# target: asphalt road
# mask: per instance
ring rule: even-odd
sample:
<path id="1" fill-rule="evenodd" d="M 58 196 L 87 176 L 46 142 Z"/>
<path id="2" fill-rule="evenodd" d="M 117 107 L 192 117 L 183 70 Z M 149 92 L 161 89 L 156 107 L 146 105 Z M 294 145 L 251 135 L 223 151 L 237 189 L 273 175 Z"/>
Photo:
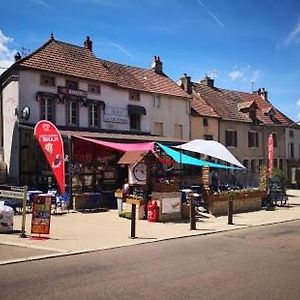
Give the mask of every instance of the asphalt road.
<path id="1" fill-rule="evenodd" d="M 87 254 L 0 266 L 0 299 L 7 299 L 273 299 L 300 299 L 300 220 L 287 223 L 210 235 L 185 238 L 110 250 Z"/>

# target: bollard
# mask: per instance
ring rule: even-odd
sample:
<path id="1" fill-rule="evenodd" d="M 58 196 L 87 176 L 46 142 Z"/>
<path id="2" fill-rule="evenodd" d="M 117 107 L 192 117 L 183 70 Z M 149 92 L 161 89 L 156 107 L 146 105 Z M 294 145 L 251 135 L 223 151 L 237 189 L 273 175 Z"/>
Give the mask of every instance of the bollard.
<path id="1" fill-rule="evenodd" d="M 135 236 L 136 220 L 136 204 L 132 204 L 131 209 L 132 207 L 131 212 L 131 234 L 130 238 L 136 238 Z"/>
<path id="2" fill-rule="evenodd" d="M 233 199 L 231 195 L 228 200 L 228 224 L 231 225 L 233 224 Z"/>
<path id="3" fill-rule="evenodd" d="M 189 193 L 190 207 L 190 230 L 196 230 L 196 225 L 195 208 L 194 197 L 193 193 Z"/>

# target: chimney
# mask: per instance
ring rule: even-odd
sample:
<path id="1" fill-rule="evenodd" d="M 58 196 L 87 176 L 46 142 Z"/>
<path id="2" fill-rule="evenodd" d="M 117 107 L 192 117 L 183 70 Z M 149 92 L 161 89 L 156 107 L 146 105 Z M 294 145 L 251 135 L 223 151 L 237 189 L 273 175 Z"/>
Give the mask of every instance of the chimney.
<path id="1" fill-rule="evenodd" d="M 188 77 L 186 73 L 183 74 L 185 75 L 181 78 L 180 79 L 180 86 L 186 93 L 191 94 L 192 94 L 192 85 L 191 78 L 189 75 Z"/>
<path id="2" fill-rule="evenodd" d="M 206 75 L 204 79 L 200 81 L 200 83 L 212 88 L 214 87 L 214 79 L 213 79 Z"/>
<path id="3" fill-rule="evenodd" d="M 18 51 L 14 57 L 16 62 L 17 61 L 21 59 L 21 56 L 19 52 Z"/>
<path id="4" fill-rule="evenodd" d="M 264 100 L 269 102 L 268 97 L 268 93 L 266 89 L 264 88 L 259 88 L 258 90 L 253 92 L 253 93 L 261 96 Z"/>
<path id="5" fill-rule="evenodd" d="M 155 72 L 155 73 L 159 74 L 163 74 L 163 70 L 162 63 L 159 56 L 154 56 L 154 58 L 152 62 L 151 67 Z"/>
<path id="6" fill-rule="evenodd" d="M 84 42 L 84 47 L 90 50 L 91 52 L 92 50 L 92 41 L 91 41 L 89 36 L 87 36 L 85 41 Z"/>

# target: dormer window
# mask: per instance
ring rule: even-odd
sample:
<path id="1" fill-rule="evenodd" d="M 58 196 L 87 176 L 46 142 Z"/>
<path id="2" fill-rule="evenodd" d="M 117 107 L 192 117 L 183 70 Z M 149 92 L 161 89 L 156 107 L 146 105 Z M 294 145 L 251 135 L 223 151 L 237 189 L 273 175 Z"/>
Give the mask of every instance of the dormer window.
<path id="1" fill-rule="evenodd" d="M 249 117 L 251 120 L 255 120 L 256 118 L 256 109 L 255 108 L 251 108 L 250 110 L 249 108 Z"/>
<path id="2" fill-rule="evenodd" d="M 242 113 L 247 113 L 252 121 L 257 121 L 257 117 L 256 112 L 258 108 L 258 107 L 255 101 L 253 100 L 254 101 L 243 102 L 238 104 L 239 111 L 244 112 Z"/>

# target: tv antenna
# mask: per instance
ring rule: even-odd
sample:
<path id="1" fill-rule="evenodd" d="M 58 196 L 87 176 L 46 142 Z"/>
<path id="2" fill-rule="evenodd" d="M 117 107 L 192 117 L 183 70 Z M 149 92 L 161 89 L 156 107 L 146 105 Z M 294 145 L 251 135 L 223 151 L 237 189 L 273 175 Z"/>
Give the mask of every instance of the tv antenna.
<path id="1" fill-rule="evenodd" d="M 30 51 L 31 50 L 22 46 L 21 49 L 21 56 L 23 57 L 27 56 L 27 55 Z"/>

